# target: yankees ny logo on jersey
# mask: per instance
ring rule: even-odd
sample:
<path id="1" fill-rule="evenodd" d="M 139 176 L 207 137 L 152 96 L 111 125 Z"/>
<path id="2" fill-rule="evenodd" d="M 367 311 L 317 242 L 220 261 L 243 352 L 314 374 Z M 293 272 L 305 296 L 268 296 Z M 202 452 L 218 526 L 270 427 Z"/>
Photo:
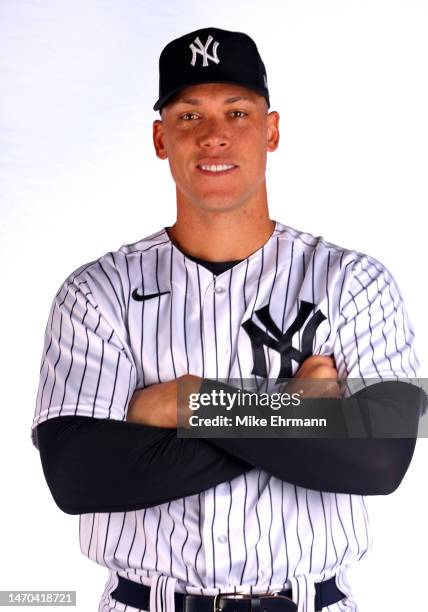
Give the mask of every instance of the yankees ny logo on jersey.
<path id="1" fill-rule="evenodd" d="M 218 40 L 214 42 L 212 50 L 212 56 L 208 52 L 209 46 L 214 39 L 210 34 L 204 47 L 198 36 L 194 41 L 189 47 L 192 51 L 192 56 L 191 65 L 195 66 L 197 57 L 197 53 L 198 54 L 202 55 L 203 61 L 202 66 L 207 68 L 208 64 L 208 60 L 210 60 L 217 64 L 220 62 L 217 53 L 217 51 L 219 44 Z"/>
<path id="2" fill-rule="evenodd" d="M 278 351 L 281 356 L 280 370 L 276 382 L 284 378 L 289 378 L 293 376 L 291 363 L 292 359 L 300 364 L 312 354 L 313 342 L 317 328 L 326 318 L 320 310 L 316 311 L 307 323 L 302 336 L 302 347 L 300 351 L 292 346 L 292 339 L 295 333 L 302 328 L 310 313 L 314 309 L 315 304 L 302 300 L 296 317 L 288 329 L 283 333 L 273 320 L 269 311 L 269 304 L 254 312 L 262 324 L 266 326 L 269 333 L 264 331 L 250 318 L 241 325 L 249 336 L 251 343 L 254 363 L 252 374 L 267 378 L 267 371 L 263 345 Z"/>

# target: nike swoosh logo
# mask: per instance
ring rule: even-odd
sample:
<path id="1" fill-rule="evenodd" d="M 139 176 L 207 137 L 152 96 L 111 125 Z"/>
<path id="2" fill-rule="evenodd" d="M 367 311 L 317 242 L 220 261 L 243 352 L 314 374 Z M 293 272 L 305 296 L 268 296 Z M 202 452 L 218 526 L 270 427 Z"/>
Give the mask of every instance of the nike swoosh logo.
<path id="1" fill-rule="evenodd" d="M 170 292 L 171 291 L 159 292 L 161 293 L 145 294 L 139 294 L 137 289 L 133 289 L 135 290 L 132 293 L 132 298 L 137 301 L 143 301 L 157 297 L 165 294 L 169 294 Z"/>

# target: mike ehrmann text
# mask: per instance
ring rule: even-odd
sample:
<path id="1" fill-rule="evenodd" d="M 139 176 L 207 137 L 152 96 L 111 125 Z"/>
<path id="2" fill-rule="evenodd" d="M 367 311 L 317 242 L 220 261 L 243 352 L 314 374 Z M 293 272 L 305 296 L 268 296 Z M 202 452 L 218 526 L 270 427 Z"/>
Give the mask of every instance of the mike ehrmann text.
<path id="1" fill-rule="evenodd" d="M 250 415 L 230 417 L 222 416 L 218 415 L 211 418 L 200 417 L 196 415 L 192 415 L 189 419 L 189 425 L 193 427 L 229 427 L 233 426 L 256 427 L 263 427 L 268 425 L 276 427 L 327 427 L 327 419 L 323 418 L 286 418 L 279 415 L 271 415 L 269 420 L 265 418 L 257 417 Z"/>

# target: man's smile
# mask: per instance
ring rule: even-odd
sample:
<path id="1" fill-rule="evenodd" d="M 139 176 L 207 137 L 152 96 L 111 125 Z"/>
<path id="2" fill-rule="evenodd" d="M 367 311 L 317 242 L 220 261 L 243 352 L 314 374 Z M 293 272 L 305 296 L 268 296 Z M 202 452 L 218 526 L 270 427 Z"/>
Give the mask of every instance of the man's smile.
<path id="1" fill-rule="evenodd" d="M 218 176 L 221 175 L 229 174 L 233 171 L 238 167 L 236 164 L 229 160 L 224 160 L 220 158 L 206 158 L 200 160 L 196 166 L 199 171 L 206 175 Z"/>

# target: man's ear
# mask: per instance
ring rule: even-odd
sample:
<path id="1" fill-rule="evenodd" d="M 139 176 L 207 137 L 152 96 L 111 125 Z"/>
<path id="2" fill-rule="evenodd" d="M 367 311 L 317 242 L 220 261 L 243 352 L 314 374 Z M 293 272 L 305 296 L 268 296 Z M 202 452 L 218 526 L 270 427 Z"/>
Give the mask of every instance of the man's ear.
<path id="1" fill-rule="evenodd" d="M 276 150 L 278 146 L 280 137 L 279 130 L 279 121 L 280 117 L 278 111 L 271 111 L 267 116 L 267 151 L 271 152 Z"/>
<path id="2" fill-rule="evenodd" d="M 162 120 L 155 120 L 153 123 L 153 142 L 156 154 L 160 159 L 167 159 L 167 153 L 165 143 L 163 124 Z"/>

